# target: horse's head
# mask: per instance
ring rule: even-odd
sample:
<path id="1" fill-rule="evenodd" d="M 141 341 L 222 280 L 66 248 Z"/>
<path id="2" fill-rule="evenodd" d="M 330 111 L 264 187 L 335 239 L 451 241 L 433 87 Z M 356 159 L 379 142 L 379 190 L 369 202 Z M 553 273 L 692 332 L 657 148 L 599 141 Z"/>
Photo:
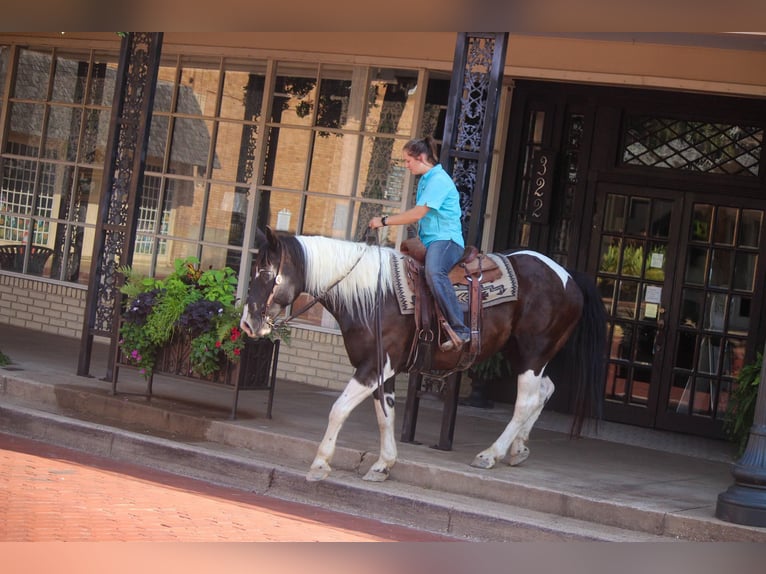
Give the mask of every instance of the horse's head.
<path id="1" fill-rule="evenodd" d="M 250 337 L 260 337 L 268 335 L 271 331 L 273 322 L 283 308 L 293 302 L 300 292 L 296 288 L 295 269 L 285 245 L 271 229 L 267 228 L 265 234 L 258 229 L 256 241 L 258 252 L 253 264 L 249 289 L 240 324 L 241 329 Z"/>

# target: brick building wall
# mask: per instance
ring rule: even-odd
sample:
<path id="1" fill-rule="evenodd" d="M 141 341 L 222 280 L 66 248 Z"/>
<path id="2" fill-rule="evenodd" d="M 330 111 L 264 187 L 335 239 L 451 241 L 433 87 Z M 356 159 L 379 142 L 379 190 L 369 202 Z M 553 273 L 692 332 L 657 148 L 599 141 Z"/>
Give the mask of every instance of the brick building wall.
<path id="1" fill-rule="evenodd" d="M 87 293 L 85 289 L 14 276 L 0 274 L 0 328 L 5 324 L 73 338 L 81 337 Z M 281 346 L 277 374 L 279 378 L 310 384 L 334 390 L 342 390 L 353 374 L 354 369 L 349 363 L 341 335 L 293 328 L 291 344 Z"/>
<path id="2" fill-rule="evenodd" d="M 7 275 L 0 275 L 0 324 L 7 324 L 70 337 L 79 337 L 82 331 L 87 292 L 85 289 Z"/>

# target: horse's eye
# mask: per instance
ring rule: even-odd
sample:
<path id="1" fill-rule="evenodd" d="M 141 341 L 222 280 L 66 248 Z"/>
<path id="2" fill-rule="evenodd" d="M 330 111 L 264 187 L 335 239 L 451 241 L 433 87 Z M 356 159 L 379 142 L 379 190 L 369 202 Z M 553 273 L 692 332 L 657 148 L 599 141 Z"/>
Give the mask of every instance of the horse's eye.
<path id="1" fill-rule="evenodd" d="M 273 279 L 272 278 L 274 274 L 272 270 L 267 268 L 263 268 L 258 271 L 258 275 L 264 279 L 267 280 Z"/>

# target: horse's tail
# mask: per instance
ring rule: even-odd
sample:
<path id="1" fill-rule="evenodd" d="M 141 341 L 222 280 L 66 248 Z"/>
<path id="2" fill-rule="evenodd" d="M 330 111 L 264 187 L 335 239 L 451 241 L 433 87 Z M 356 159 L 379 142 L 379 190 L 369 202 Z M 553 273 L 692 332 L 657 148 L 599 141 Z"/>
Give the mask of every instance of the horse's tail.
<path id="1" fill-rule="evenodd" d="M 584 296 L 584 303 L 582 316 L 562 351 L 565 355 L 569 374 L 571 378 L 574 415 L 570 432 L 571 438 L 580 436 L 584 420 L 589 417 L 595 419 L 597 425 L 603 413 L 603 403 L 606 368 L 606 338 L 607 318 L 602 299 L 593 278 L 583 272 L 569 271 Z"/>

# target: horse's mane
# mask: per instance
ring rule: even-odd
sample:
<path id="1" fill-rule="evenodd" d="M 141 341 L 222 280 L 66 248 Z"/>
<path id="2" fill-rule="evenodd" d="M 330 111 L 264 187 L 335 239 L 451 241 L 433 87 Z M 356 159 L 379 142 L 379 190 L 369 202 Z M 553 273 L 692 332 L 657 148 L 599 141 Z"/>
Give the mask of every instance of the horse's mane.
<path id="1" fill-rule="evenodd" d="M 366 244 L 317 236 L 296 236 L 303 249 L 305 258 L 305 289 L 310 294 L 322 297 L 337 309 L 341 308 L 349 313 L 355 318 L 366 322 L 370 321 L 378 304 L 376 297 L 379 276 L 382 294 L 393 292 L 393 284 L 390 260 L 394 252 L 391 248 L 372 246 Z M 325 290 L 338 280 L 340 281 L 325 294 Z"/>

